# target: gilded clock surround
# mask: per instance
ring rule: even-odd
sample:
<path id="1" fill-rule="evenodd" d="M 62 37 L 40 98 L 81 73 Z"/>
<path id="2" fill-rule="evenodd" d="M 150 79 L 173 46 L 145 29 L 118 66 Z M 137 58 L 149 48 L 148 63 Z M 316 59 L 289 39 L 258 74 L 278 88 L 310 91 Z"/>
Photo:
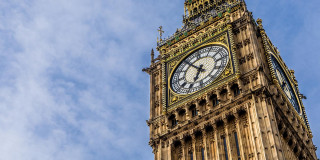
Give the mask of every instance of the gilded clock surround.
<path id="1" fill-rule="evenodd" d="M 231 48 L 235 48 L 232 37 L 230 37 L 230 32 L 228 32 L 228 26 L 223 30 L 221 30 L 221 33 L 203 42 L 179 56 L 172 58 L 165 62 L 166 64 L 164 73 L 168 73 L 168 77 L 164 77 L 167 84 L 170 84 L 170 79 L 174 71 L 178 66 L 184 59 L 195 51 L 207 46 L 216 45 L 220 45 L 224 47 L 228 50 L 229 56 L 229 62 L 225 68 L 222 74 L 213 82 L 207 86 L 203 89 L 199 91 L 185 95 L 178 94 L 173 91 L 169 85 L 163 86 L 166 91 L 165 95 L 167 100 L 167 107 L 164 108 L 164 112 L 169 112 L 173 109 L 186 104 L 197 99 L 205 94 L 211 92 L 222 84 L 229 82 L 237 78 L 238 73 L 239 69 L 235 67 L 237 67 L 237 61 L 235 61 L 236 52 Z"/>

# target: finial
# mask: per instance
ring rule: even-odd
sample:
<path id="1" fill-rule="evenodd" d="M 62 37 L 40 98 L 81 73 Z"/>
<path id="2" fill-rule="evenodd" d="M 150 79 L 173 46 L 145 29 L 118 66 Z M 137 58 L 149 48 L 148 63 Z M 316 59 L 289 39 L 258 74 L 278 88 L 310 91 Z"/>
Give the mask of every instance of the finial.
<path id="1" fill-rule="evenodd" d="M 161 42 L 162 40 L 162 36 L 164 32 L 162 29 L 164 28 L 161 26 L 160 26 L 158 30 L 159 34 L 160 38 L 159 36 L 160 40 L 158 38 L 158 42 Z"/>
<path id="2" fill-rule="evenodd" d="M 228 11 L 226 14 L 226 21 L 228 24 L 231 23 L 230 14 Z"/>
<path id="3" fill-rule="evenodd" d="M 154 50 L 152 48 L 151 53 L 151 62 L 153 65 L 154 61 Z"/>
<path id="4" fill-rule="evenodd" d="M 259 29 L 263 29 L 262 21 L 263 20 L 259 18 L 258 17 L 257 22 Z"/>

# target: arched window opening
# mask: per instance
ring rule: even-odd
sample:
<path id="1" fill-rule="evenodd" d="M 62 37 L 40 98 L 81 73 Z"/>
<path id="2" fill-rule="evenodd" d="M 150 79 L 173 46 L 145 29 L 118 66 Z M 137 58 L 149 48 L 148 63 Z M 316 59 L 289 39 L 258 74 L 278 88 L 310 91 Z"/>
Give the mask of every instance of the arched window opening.
<path id="1" fill-rule="evenodd" d="M 278 127 L 279 131 L 282 130 L 283 127 L 281 123 L 277 125 L 279 126 Z"/>
<path id="2" fill-rule="evenodd" d="M 221 120 L 218 120 L 216 123 L 217 128 L 222 127 L 224 124 L 225 123 Z"/>
<path id="3" fill-rule="evenodd" d="M 208 133 L 213 131 L 213 127 L 210 125 L 206 126 L 205 129 L 206 133 Z"/>
<path id="4" fill-rule="evenodd" d="M 215 106 L 219 105 L 219 101 L 217 95 L 216 96 L 215 94 L 211 96 L 210 99 L 212 102 L 213 106 Z"/>
<path id="5" fill-rule="evenodd" d="M 206 99 L 205 101 L 204 99 L 200 101 L 199 104 L 201 106 L 205 106 L 206 104 Z"/>
<path id="6" fill-rule="evenodd" d="M 186 120 L 186 113 L 185 109 L 181 109 L 183 110 L 180 110 L 178 114 L 179 114 L 179 120 L 183 122 L 184 121 Z"/>
<path id="7" fill-rule="evenodd" d="M 283 138 L 285 138 L 285 140 L 288 136 L 287 132 L 285 131 L 283 134 Z"/>
<path id="8" fill-rule="evenodd" d="M 196 105 L 192 105 L 189 109 L 191 113 L 192 117 L 196 117 L 198 115 L 198 111 L 197 110 Z"/>
<path id="9" fill-rule="evenodd" d="M 207 103 L 205 99 L 204 99 L 200 101 L 199 104 L 200 108 L 199 108 L 201 113 L 205 112 L 206 110 L 206 105 Z"/>
<path id="10" fill-rule="evenodd" d="M 169 121 L 171 122 L 171 127 L 174 128 L 178 123 L 175 115 L 174 114 L 169 117 Z"/>
<path id="11" fill-rule="evenodd" d="M 223 100 L 223 101 L 227 100 L 227 95 L 228 91 L 225 89 L 223 89 L 220 93 L 221 100 Z"/>
<path id="12" fill-rule="evenodd" d="M 231 122 L 235 120 L 235 116 L 233 115 L 228 115 L 227 118 L 228 122 Z"/>
<path id="13" fill-rule="evenodd" d="M 245 115 L 246 115 L 247 112 L 245 110 L 241 109 L 239 110 L 238 111 L 238 115 L 241 117 Z"/>
<path id="14" fill-rule="evenodd" d="M 233 92 L 235 98 L 236 97 L 239 95 L 240 95 L 240 90 L 237 84 L 234 84 L 231 88 Z"/>
<path id="15" fill-rule="evenodd" d="M 298 152 L 298 146 L 295 146 L 294 151 L 293 149 L 294 153 L 296 153 Z"/>
<path id="16" fill-rule="evenodd" d="M 292 146 L 293 142 L 291 138 L 288 143 L 289 146 Z"/>

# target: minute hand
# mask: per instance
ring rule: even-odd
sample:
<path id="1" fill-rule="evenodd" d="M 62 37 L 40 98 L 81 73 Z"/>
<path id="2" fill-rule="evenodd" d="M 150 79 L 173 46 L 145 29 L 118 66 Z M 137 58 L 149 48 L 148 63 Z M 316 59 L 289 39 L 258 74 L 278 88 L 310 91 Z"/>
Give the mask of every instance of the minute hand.
<path id="1" fill-rule="evenodd" d="M 184 62 L 191 66 L 199 70 L 201 68 L 194 65 L 187 61 Z"/>

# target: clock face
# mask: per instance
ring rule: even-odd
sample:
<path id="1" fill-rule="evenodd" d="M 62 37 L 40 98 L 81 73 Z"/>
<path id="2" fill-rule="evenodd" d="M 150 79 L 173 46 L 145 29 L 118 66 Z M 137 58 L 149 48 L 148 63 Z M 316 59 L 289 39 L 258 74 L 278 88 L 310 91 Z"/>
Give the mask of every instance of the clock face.
<path id="1" fill-rule="evenodd" d="M 299 106 L 298 101 L 295 95 L 295 93 L 290 83 L 288 78 L 280 65 L 277 61 L 273 56 L 271 56 L 273 68 L 275 72 L 276 77 L 282 89 L 293 106 L 300 115 L 301 113 L 301 111 Z"/>
<path id="2" fill-rule="evenodd" d="M 211 45 L 198 50 L 192 53 L 183 60 L 180 63 L 173 73 L 170 81 L 172 90 L 176 93 L 181 94 L 189 94 L 197 91 L 205 87 L 214 81 L 223 71 L 228 63 L 229 59 L 229 54 L 228 50 L 224 47 L 217 45 Z"/>

